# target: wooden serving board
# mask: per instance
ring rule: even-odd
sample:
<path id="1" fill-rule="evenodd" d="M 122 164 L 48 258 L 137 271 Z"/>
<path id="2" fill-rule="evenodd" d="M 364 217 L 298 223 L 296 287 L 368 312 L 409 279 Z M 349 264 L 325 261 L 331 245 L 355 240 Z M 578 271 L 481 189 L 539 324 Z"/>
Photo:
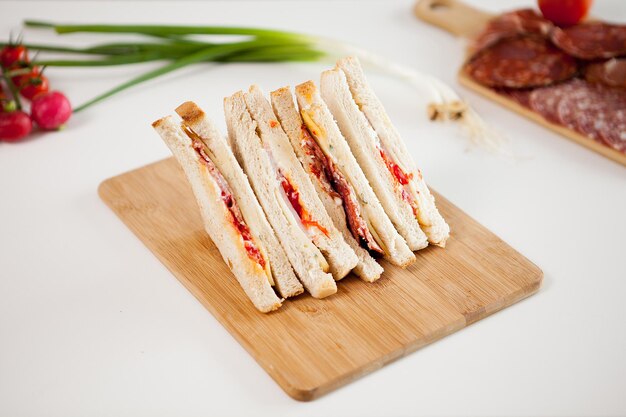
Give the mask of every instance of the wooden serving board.
<path id="1" fill-rule="evenodd" d="M 488 20 L 495 16 L 491 14 L 472 7 L 458 0 L 420 0 L 415 5 L 414 12 L 417 17 L 429 23 L 439 27 L 458 37 L 472 39 L 483 29 Z M 468 76 L 461 68 L 458 74 L 459 82 L 466 87 L 564 136 L 606 157 L 626 166 L 626 155 L 562 125 L 550 122 L 538 114 L 509 98 L 495 92 L 491 89 L 481 85 Z"/>
<path id="2" fill-rule="evenodd" d="M 379 282 L 368 284 L 351 275 L 339 282 L 337 294 L 322 300 L 315 299 L 306 294 L 287 300 L 279 310 L 269 314 L 259 313 L 248 300 L 205 231 L 190 187 L 176 161 L 170 158 L 104 181 L 99 188 L 101 198 L 180 281 L 222 324 L 256 360 L 287 394 L 298 400 L 312 400 L 413 351 L 510 305 L 536 292 L 542 282 L 542 271 L 496 236 L 439 195 L 435 195 L 441 211 L 450 224 L 453 233 L 446 248 L 430 247 L 417 253 L 418 260 L 406 271 L 383 262 L 385 271 Z"/>

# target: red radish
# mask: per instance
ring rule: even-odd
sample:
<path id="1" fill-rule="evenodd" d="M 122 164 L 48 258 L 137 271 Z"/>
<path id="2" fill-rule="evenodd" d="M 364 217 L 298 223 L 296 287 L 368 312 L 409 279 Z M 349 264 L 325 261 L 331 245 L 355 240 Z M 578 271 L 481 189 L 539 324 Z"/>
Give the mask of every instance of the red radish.
<path id="1" fill-rule="evenodd" d="M 586 15 L 591 6 L 593 0 L 538 0 L 539 7 L 544 17 L 558 25 L 563 26 L 567 26 L 576 24 L 582 20 Z"/>
<path id="2" fill-rule="evenodd" d="M 24 111 L 16 111 L 8 113 L 0 113 L 0 139 L 9 142 L 16 142 L 27 136 L 32 131 L 32 122 L 30 117 Z"/>
<path id="3" fill-rule="evenodd" d="M 55 91 L 39 94 L 32 102 L 31 109 L 31 116 L 33 121 L 41 128 L 45 130 L 53 130 L 60 129 L 63 125 L 70 117 L 72 113 L 71 105 L 68 99 L 61 92 Z"/>
<path id="4" fill-rule="evenodd" d="M 27 49 L 22 45 L 5 45 L 0 52 L 0 63 L 3 68 L 9 68 L 13 67 L 17 65 L 21 66 L 23 64 L 29 61 Z"/>

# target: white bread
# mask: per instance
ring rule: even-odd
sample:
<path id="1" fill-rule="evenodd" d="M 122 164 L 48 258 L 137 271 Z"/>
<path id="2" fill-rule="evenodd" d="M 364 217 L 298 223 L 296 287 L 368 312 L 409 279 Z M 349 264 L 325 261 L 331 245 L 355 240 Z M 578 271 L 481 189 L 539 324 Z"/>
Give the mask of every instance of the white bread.
<path id="1" fill-rule="evenodd" d="M 345 75 L 353 98 L 375 131 L 380 141 L 399 164 L 411 173 L 413 177 L 410 185 L 414 188 L 418 209 L 418 220 L 422 229 L 426 234 L 430 242 L 439 246 L 445 246 L 450 230 L 448 225 L 436 208 L 435 201 L 414 161 L 395 127 L 392 123 L 383 106 L 371 88 L 356 57 L 347 57 L 338 61 L 337 65 Z"/>
<path id="2" fill-rule="evenodd" d="M 260 206 L 251 188 L 247 177 L 239 165 L 225 139 L 202 110 L 194 102 L 187 102 L 179 106 L 176 110 L 186 126 L 192 129 L 205 143 L 212 154 L 211 158 L 230 186 L 244 218 L 249 227 L 261 241 L 268 253 L 269 263 L 276 287 L 283 298 L 295 296 L 303 292 L 303 288 L 296 276 L 287 258 L 285 251 L 279 243 Z"/>
<path id="3" fill-rule="evenodd" d="M 349 230 L 346 221 L 345 211 L 341 202 L 336 201 L 336 197 L 331 194 L 327 188 L 328 184 L 322 183 L 321 179 L 312 170 L 312 166 L 307 161 L 310 156 L 306 154 L 302 142 L 308 140 L 305 126 L 300 115 L 297 110 L 289 87 L 283 87 L 271 93 L 271 101 L 274 111 L 290 141 L 293 149 L 303 168 L 307 173 L 329 216 L 348 244 L 356 254 L 358 258 L 358 263 L 352 271 L 366 282 L 373 282 L 381 276 L 383 269 L 358 242 Z"/>
<path id="4" fill-rule="evenodd" d="M 242 92 L 238 92 L 233 95 L 224 99 L 224 108 L 231 146 L 237 159 L 248 176 L 254 191 L 272 227 L 285 250 L 293 268 L 306 289 L 316 298 L 322 298 L 334 294 L 337 290 L 336 284 L 331 274 L 327 273 L 329 266 L 322 254 L 303 231 L 291 212 L 292 208 L 285 202 L 281 194 L 282 190 L 271 161 L 256 131 L 257 126 L 250 116 Z"/>
<path id="5" fill-rule="evenodd" d="M 421 228 L 410 204 L 402 196 L 403 186 L 396 181 L 381 156 L 377 134 L 371 126 L 352 98 L 344 73 L 340 69 L 335 69 L 322 72 L 320 84 L 321 95 L 335 119 L 343 136 L 347 141 L 356 159 L 390 219 L 398 231 L 413 251 L 421 249 L 428 245 L 428 240 Z"/>
<path id="6" fill-rule="evenodd" d="M 358 262 L 357 256 L 344 240 L 342 235 L 337 229 L 330 218 L 308 176 L 304 171 L 294 152 L 289 140 L 272 109 L 271 105 L 258 86 L 253 85 L 244 96 L 249 113 L 257 125 L 257 131 L 263 145 L 273 156 L 276 166 L 285 178 L 289 179 L 299 194 L 299 200 L 313 226 L 305 227 L 307 234 L 322 253 L 328 262 L 333 277 L 338 280 L 344 277 L 355 267 Z"/>
<path id="7" fill-rule="evenodd" d="M 398 233 L 389 219 L 353 155 L 345 139 L 342 135 L 329 110 L 319 94 L 315 85 L 311 80 L 296 86 L 295 91 L 299 107 L 305 123 L 326 154 L 333 159 L 337 167 L 356 191 L 361 209 L 362 214 L 366 217 L 370 230 L 383 249 L 385 258 L 395 265 L 406 267 L 416 259 L 405 241 Z"/>
<path id="8" fill-rule="evenodd" d="M 205 229 L 216 246 L 225 262 L 231 270 L 247 295 L 259 311 L 266 312 L 275 310 L 281 306 L 281 301 L 274 292 L 270 284 L 270 272 L 266 269 L 262 268 L 259 263 L 248 257 L 240 234 L 230 220 L 230 213 L 221 198 L 221 191 L 220 187 L 205 165 L 199 161 L 197 153 L 191 146 L 191 142 L 178 123 L 169 116 L 153 122 L 153 126 L 170 149 L 182 168 L 188 179 L 200 209 Z M 257 236 L 252 233 L 257 246 L 267 260 L 267 253 Z"/>

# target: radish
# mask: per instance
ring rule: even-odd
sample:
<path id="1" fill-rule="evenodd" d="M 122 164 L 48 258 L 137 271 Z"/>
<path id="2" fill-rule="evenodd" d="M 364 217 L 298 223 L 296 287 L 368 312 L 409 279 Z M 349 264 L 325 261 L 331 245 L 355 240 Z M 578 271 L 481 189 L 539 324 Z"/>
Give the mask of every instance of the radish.
<path id="1" fill-rule="evenodd" d="M 22 111 L 11 111 L 13 112 L 0 113 L 0 140 L 11 142 L 16 142 L 27 136 L 32 131 L 32 121 L 28 114 Z"/>
<path id="2" fill-rule="evenodd" d="M 36 96 L 32 102 L 31 109 L 32 120 L 42 129 L 47 130 L 57 130 L 63 127 L 64 123 L 71 117 L 72 112 L 72 108 L 70 103 L 66 96 L 60 92 L 56 91 L 45 93 Z"/>

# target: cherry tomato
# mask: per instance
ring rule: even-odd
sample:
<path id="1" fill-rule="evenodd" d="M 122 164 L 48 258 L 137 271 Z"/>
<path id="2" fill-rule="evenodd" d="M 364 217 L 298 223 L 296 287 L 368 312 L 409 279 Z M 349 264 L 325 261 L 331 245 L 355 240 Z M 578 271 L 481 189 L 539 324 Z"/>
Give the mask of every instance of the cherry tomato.
<path id="1" fill-rule="evenodd" d="M 30 79 L 37 77 L 42 74 L 38 67 L 32 67 L 29 72 L 21 73 L 23 74 L 11 76 L 11 80 L 15 86 L 19 89 L 22 84 L 26 84 Z M 23 64 L 26 66 L 20 67 L 15 67 L 11 68 L 11 72 L 16 70 L 25 71 L 29 68 L 27 64 Z"/>
<path id="2" fill-rule="evenodd" d="M 27 136 L 32 131 L 32 121 L 28 114 L 22 111 L 15 111 L 7 113 L 0 113 L 0 140 L 11 142 L 16 142 Z"/>
<path id="3" fill-rule="evenodd" d="M 579 23 L 587 14 L 592 4 L 593 0 L 538 0 L 539 7 L 544 17 L 558 25 L 563 26 L 573 25 Z"/>
<path id="4" fill-rule="evenodd" d="M 29 100 L 33 100 L 36 96 L 42 93 L 48 92 L 49 88 L 49 84 L 48 79 L 44 75 L 38 74 L 29 74 L 30 76 L 26 78 L 21 79 L 19 84 L 15 84 L 19 90 L 21 95 L 25 98 Z"/>
<path id="5" fill-rule="evenodd" d="M 33 121 L 41 128 L 45 130 L 53 130 L 62 128 L 63 124 L 69 119 L 72 113 L 71 105 L 68 99 L 61 93 L 57 91 L 53 91 L 38 95 L 32 102 L 31 109 L 31 116 Z"/>
<path id="6" fill-rule="evenodd" d="M 29 62 L 28 53 L 27 49 L 22 45 L 5 45 L 0 52 L 0 65 L 4 68 L 11 68 Z"/>

